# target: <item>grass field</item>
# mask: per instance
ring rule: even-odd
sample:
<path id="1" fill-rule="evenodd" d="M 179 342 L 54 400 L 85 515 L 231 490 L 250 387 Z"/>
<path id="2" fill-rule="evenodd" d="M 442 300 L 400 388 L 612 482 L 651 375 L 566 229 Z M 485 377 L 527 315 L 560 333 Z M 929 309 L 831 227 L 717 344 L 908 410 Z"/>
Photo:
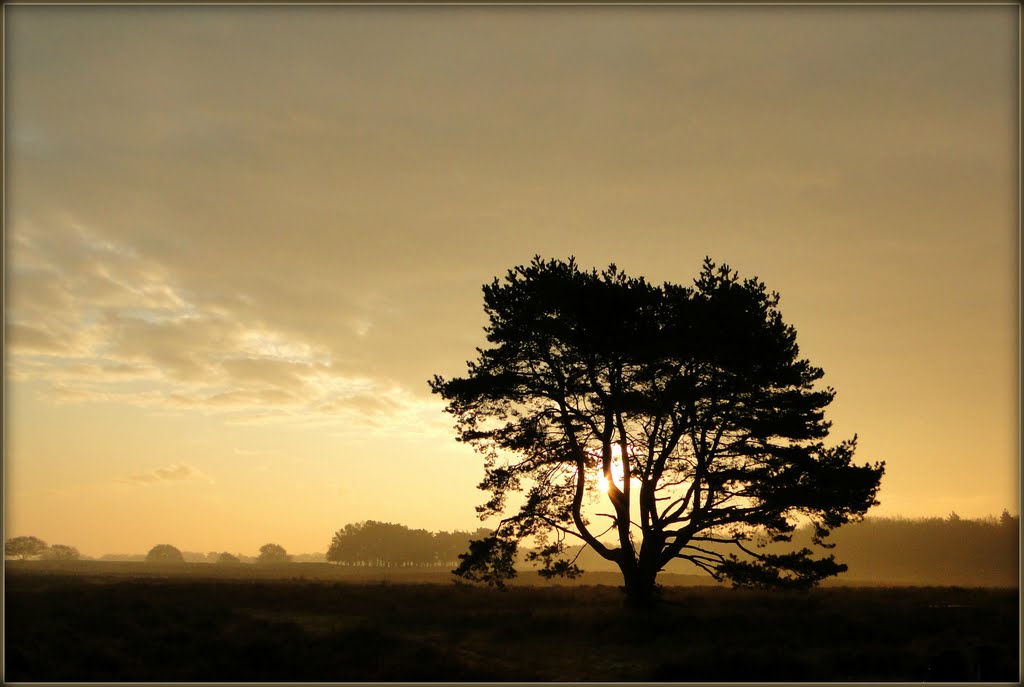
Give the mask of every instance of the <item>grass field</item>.
<path id="1" fill-rule="evenodd" d="M 714 586 L 666 587 L 662 607 L 645 613 L 627 611 L 614 585 L 514 586 L 504 592 L 452 584 L 444 572 L 392 573 L 386 581 L 378 573 L 299 564 L 274 568 L 86 562 L 65 564 L 9 563 L 5 566 L 5 681 L 712 681 L 824 681 L 1019 680 L 1018 589 L 895 587 L 831 587 L 800 594 L 740 591 Z"/>

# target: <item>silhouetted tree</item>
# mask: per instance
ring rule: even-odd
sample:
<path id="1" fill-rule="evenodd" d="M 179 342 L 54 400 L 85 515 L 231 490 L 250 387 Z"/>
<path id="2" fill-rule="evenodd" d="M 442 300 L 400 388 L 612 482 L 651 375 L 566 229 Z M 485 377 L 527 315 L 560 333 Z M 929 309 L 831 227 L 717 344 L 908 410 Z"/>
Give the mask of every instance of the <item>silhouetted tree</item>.
<path id="1" fill-rule="evenodd" d="M 501 520 L 493 536 L 473 542 L 455 573 L 499 585 L 515 574 L 513 563 L 519 541 L 531 537 L 540 547 L 526 556 L 542 564 L 541 575 L 577 575 L 580 569 L 564 555 L 568 536 L 619 566 L 630 601 L 645 604 L 653 595 L 657 573 L 673 558 L 688 559 L 714 577 L 741 586 L 805 588 L 846 569 L 831 556 L 814 559 L 809 548 L 782 554 L 766 553 L 756 544 L 787 540 L 801 517 L 815 525 L 814 543 L 821 545 L 831 529 L 862 517 L 875 500 L 884 464 L 853 465 L 856 437 L 829 448 L 822 443 L 830 427 L 823 414 L 835 391 L 814 388 L 824 372 L 798 356 L 795 329 L 782 321 L 777 296 L 756 279 L 739 280 L 737 273 L 708 259 L 693 286 L 653 285 L 611 267 L 603 271 L 582 272 L 574 262 L 535 260 L 484 286 L 488 349 L 479 349 L 466 377 L 447 380 L 435 375 L 430 387 L 447 401 L 460 440 L 472 445 L 486 457 L 485 477 L 479 486 L 491 496 L 478 510 L 482 519 L 503 513 L 508 493 L 526 491 L 520 511 Z M 611 513 L 602 513 L 617 542 L 607 546 L 583 509 L 588 496 L 605 499 Z M 710 543 L 731 545 L 729 554 L 707 548 Z"/>
<path id="2" fill-rule="evenodd" d="M 33 536 L 21 536 L 6 540 L 4 548 L 6 557 L 15 557 L 24 560 L 42 555 L 48 547 L 45 541 Z"/>
<path id="3" fill-rule="evenodd" d="M 145 560 L 148 562 L 160 562 L 181 563 L 185 562 L 182 552 L 174 546 L 166 544 L 161 544 L 153 547 L 147 554 Z"/>
<path id="4" fill-rule="evenodd" d="M 68 545 L 56 544 L 49 547 L 41 556 L 47 560 L 79 560 L 81 557 L 80 552 L 74 547 Z"/>
<path id="5" fill-rule="evenodd" d="M 262 546 L 257 561 L 259 563 L 286 563 L 290 561 L 290 557 L 284 548 L 277 544 L 269 543 Z"/>
<path id="6" fill-rule="evenodd" d="M 223 552 L 218 555 L 216 559 L 216 563 L 221 564 L 240 564 L 241 560 L 237 557 L 227 552 Z"/>

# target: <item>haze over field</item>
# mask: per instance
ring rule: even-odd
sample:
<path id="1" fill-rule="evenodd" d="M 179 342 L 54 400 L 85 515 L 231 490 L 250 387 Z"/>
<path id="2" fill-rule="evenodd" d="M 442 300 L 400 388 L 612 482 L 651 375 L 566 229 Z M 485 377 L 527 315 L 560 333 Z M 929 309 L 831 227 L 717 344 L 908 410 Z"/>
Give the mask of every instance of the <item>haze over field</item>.
<path id="1" fill-rule="evenodd" d="M 34 535 L 93 556 L 169 542 L 184 550 L 253 552 L 270 540 L 296 552 L 322 551 L 339 526 L 372 518 L 436 531 L 475 530 L 482 460 L 455 440 L 448 417 L 425 383 L 434 374 L 459 375 L 484 337 L 480 285 L 538 254 L 602 268 L 612 261 L 632 275 L 688 285 L 707 254 L 780 292 L 783 317 L 796 327 L 801 350 L 839 393 L 829 409 L 833 442 L 859 434 L 858 460 L 887 462 L 875 515 L 978 517 L 1019 512 L 1018 353 L 1018 10 L 1012 6 L 856 7 L 9 7 L 4 8 L 6 83 L 5 536 Z"/>

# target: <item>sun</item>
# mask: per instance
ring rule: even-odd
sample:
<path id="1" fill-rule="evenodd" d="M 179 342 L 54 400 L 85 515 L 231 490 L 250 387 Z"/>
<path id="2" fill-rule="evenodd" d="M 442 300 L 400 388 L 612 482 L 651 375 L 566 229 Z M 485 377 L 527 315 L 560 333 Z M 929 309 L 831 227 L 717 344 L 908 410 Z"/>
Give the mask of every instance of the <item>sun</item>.
<path id="1" fill-rule="evenodd" d="M 619 489 L 623 489 L 623 475 L 622 452 L 619 444 L 612 444 L 612 457 L 611 468 L 612 478 L 614 482 Z M 610 484 L 608 480 L 602 472 L 599 466 L 597 470 L 596 486 L 599 492 L 608 492 L 610 488 Z M 639 486 L 639 480 L 633 476 L 630 481 L 632 486 Z M 631 455 L 634 450 L 631 446 L 627 448 Z"/>

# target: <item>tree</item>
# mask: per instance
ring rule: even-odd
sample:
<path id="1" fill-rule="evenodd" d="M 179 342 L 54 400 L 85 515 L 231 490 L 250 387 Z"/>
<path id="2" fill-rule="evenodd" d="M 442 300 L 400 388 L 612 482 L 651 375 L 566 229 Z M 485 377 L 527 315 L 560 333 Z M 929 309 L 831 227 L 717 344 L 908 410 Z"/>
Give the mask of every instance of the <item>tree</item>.
<path id="1" fill-rule="evenodd" d="M 79 560 L 81 557 L 80 552 L 74 547 L 61 544 L 54 544 L 43 554 L 43 558 L 47 560 Z"/>
<path id="2" fill-rule="evenodd" d="M 424 530 L 411 530 L 406 526 L 394 523 L 387 523 L 370 520 L 362 523 L 350 524 L 334 534 L 326 556 L 327 561 L 352 565 L 361 565 L 391 567 L 407 565 L 430 565 L 435 557 L 432 534 Z"/>
<path id="3" fill-rule="evenodd" d="M 433 533 L 420 529 L 411 529 L 404 525 L 380 522 L 371 520 L 360 523 L 350 523 L 334 534 L 325 557 L 327 561 L 344 565 L 377 566 L 422 566 L 445 565 L 456 559 L 473 535 L 467 532 L 441 532 Z M 479 530 L 475 536 L 485 536 L 489 531 Z"/>
<path id="4" fill-rule="evenodd" d="M 1007 509 L 1003 509 L 999 519 L 1000 525 L 1005 528 L 1012 528 L 1016 530 L 1019 524 L 1019 516 L 1017 517 L 1012 516 Z"/>
<path id="5" fill-rule="evenodd" d="M 184 563 L 185 561 L 182 552 L 174 546 L 167 544 L 161 544 L 153 547 L 147 554 L 145 560 L 148 562 L 171 563 Z"/>
<path id="6" fill-rule="evenodd" d="M 603 271 L 582 272 L 574 261 L 536 259 L 483 287 L 488 349 L 479 349 L 464 378 L 433 377 L 430 387 L 446 401 L 459 438 L 485 455 L 485 476 L 479 487 L 491 497 L 477 509 L 482 520 L 504 513 L 509 494 L 523 492 L 523 502 L 516 513 L 503 518 L 491 536 L 473 541 L 455 572 L 465 578 L 499 585 L 516 574 L 513 564 L 519 542 L 531 538 L 537 548 L 525 557 L 542 566 L 539 574 L 576 576 L 581 570 L 565 554 L 570 540 L 619 566 L 629 601 L 643 605 L 653 598 L 657 573 L 674 558 L 687 560 L 716 578 L 741 586 L 807 588 L 846 569 L 831 556 L 816 559 L 808 548 L 781 554 L 764 551 L 766 543 L 787 541 L 800 520 L 814 524 L 813 544 L 823 546 L 831 529 L 861 518 L 874 501 L 885 464 L 854 465 L 855 437 L 828 448 L 823 442 L 831 426 L 823 417 L 835 390 L 814 386 L 824 372 L 798 356 L 795 329 L 782 321 L 777 296 L 755 278 L 740 281 L 736 272 L 707 258 L 693 286 L 656 285 L 626 275 L 613 265 Z M 593 518 L 607 522 L 615 541 L 605 542 Z M 590 515 L 584 505 L 598 499 L 610 511 Z"/>
<path id="7" fill-rule="evenodd" d="M 218 555 L 216 559 L 216 563 L 221 564 L 240 564 L 240 559 L 236 556 L 233 555 L 227 552 L 223 552 Z"/>
<path id="8" fill-rule="evenodd" d="M 257 560 L 258 563 L 285 563 L 290 561 L 290 557 L 284 548 L 278 544 L 268 543 L 261 547 L 259 556 Z"/>
<path id="9" fill-rule="evenodd" d="M 21 536 L 6 540 L 5 545 L 5 557 L 15 557 L 24 560 L 42 555 L 48 547 L 45 541 L 33 536 Z"/>

